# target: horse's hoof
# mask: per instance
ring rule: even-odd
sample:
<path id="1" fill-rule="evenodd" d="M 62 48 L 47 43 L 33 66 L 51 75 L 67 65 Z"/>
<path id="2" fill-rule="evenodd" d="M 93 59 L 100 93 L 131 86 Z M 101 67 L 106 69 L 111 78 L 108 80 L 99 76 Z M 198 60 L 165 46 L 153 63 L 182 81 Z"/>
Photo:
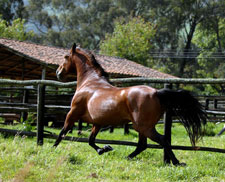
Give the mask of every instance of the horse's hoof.
<path id="1" fill-rule="evenodd" d="M 113 148 L 109 145 L 105 145 L 103 148 L 104 152 L 108 152 L 113 150 Z"/>
<path id="2" fill-rule="evenodd" d="M 179 163 L 177 164 L 174 165 L 177 166 L 184 167 L 188 165 L 185 163 Z"/>
<path id="3" fill-rule="evenodd" d="M 56 143 L 51 147 L 56 148 L 58 145 L 58 143 Z"/>
<path id="4" fill-rule="evenodd" d="M 101 155 L 106 152 L 112 151 L 113 149 L 110 145 L 106 145 L 102 148 L 97 149 L 97 153 L 100 155 Z"/>
<path id="5" fill-rule="evenodd" d="M 127 156 L 126 159 L 128 160 L 132 160 L 134 158 L 130 156 Z"/>
<path id="6" fill-rule="evenodd" d="M 97 148 L 97 152 L 100 156 L 101 155 L 105 152 L 103 148 L 99 148 L 98 150 Z"/>

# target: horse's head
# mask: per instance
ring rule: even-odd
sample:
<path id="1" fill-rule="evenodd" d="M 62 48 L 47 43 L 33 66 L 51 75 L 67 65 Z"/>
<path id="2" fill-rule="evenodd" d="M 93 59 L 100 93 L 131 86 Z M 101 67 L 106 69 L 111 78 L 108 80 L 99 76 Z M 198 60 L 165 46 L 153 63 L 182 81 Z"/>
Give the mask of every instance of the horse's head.
<path id="1" fill-rule="evenodd" d="M 74 42 L 74 44 L 69 55 L 67 55 L 63 58 L 65 58 L 64 62 L 60 65 L 56 71 L 56 75 L 59 80 L 60 80 L 64 79 L 67 74 L 70 73 L 74 72 L 76 71 L 75 64 L 73 62 L 73 55 L 75 54 L 76 50 L 76 45 Z"/>
<path id="2" fill-rule="evenodd" d="M 98 74 L 98 76 L 107 78 L 108 80 L 108 75 L 97 61 L 92 53 L 79 47 L 76 47 L 76 44 L 74 44 L 71 50 L 70 54 L 65 56 L 65 60 L 58 68 L 56 72 L 57 78 L 60 79 L 60 80 L 65 78 L 65 74 L 66 75 L 69 73 L 87 73 L 90 69 L 93 74 L 93 71 Z M 78 65 L 83 65 L 79 67 Z M 81 76 L 82 74 L 78 75 Z"/>

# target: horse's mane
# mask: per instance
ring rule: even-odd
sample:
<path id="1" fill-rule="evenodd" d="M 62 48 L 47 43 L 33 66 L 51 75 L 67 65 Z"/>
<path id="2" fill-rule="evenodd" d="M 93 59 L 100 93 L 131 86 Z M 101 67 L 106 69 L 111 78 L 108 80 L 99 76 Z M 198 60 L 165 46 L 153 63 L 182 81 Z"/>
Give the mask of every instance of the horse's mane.
<path id="1" fill-rule="evenodd" d="M 78 52 L 78 53 L 83 55 L 84 56 L 88 59 L 90 65 L 92 65 L 97 72 L 98 72 L 99 76 L 105 77 L 106 80 L 109 81 L 109 76 L 108 74 L 102 67 L 95 58 L 95 57 L 90 51 L 83 49 L 79 47 L 80 48 L 76 48 L 76 52 Z"/>

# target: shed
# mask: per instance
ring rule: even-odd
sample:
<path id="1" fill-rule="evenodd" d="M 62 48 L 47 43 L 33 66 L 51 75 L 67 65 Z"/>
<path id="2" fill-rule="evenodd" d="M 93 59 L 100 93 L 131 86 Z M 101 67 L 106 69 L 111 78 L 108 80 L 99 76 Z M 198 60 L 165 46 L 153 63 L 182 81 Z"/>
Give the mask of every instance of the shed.
<path id="1" fill-rule="evenodd" d="M 22 80 L 41 79 L 42 71 L 44 67 L 46 70 L 46 74 L 45 79 L 52 80 L 56 80 L 55 72 L 57 68 L 64 60 L 64 57 L 70 50 L 61 48 L 49 46 L 41 45 L 33 43 L 0 38 L 0 78 L 9 78 L 11 79 Z M 155 70 L 136 63 L 132 61 L 125 59 L 95 54 L 96 58 L 105 71 L 109 73 L 110 77 L 140 77 L 163 78 L 175 78 L 174 76 L 160 72 Z M 70 75 L 70 80 L 74 80 L 74 76 Z"/>

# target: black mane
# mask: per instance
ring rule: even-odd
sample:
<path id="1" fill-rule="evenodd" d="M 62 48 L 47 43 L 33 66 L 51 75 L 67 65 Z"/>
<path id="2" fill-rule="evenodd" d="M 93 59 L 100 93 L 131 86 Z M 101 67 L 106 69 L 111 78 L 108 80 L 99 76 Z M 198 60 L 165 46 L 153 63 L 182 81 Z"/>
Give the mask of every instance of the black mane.
<path id="1" fill-rule="evenodd" d="M 87 57 L 91 58 L 88 60 L 92 61 L 90 62 L 93 67 L 99 72 L 100 76 L 105 77 L 106 80 L 109 81 L 109 75 L 102 67 L 95 58 L 95 57 L 90 51 L 80 48 L 79 48 L 86 56 Z"/>
<path id="2" fill-rule="evenodd" d="M 99 70 L 99 71 L 101 75 L 102 76 L 108 79 L 109 77 L 108 73 L 104 70 L 95 58 L 93 54 L 92 55 L 91 57 L 93 66 L 98 70 Z"/>

